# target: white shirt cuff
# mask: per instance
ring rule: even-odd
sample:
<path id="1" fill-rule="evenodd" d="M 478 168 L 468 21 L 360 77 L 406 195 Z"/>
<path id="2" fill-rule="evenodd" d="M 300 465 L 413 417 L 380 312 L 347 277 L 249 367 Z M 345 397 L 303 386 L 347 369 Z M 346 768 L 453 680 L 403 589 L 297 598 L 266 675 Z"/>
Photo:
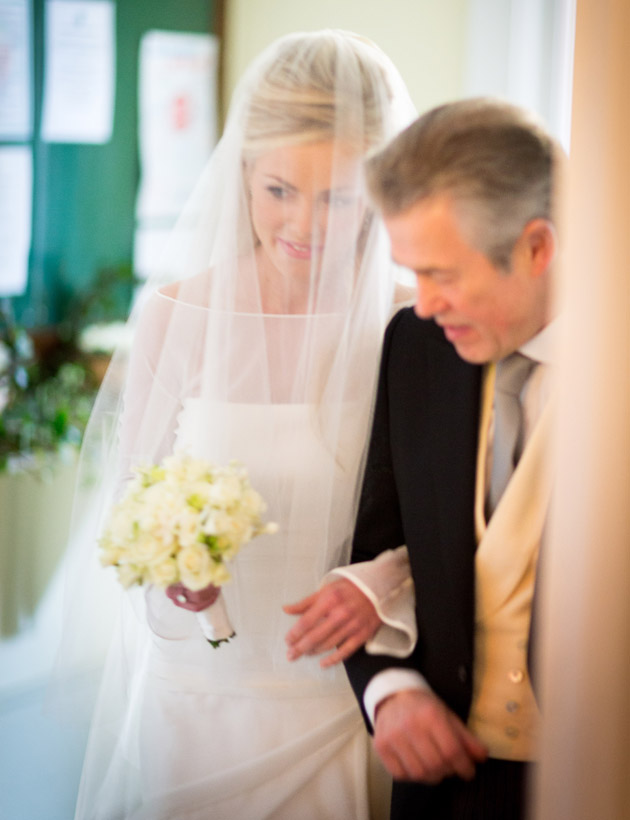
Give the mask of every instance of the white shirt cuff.
<path id="1" fill-rule="evenodd" d="M 386 698 L 400 691 L 413 689 L 427 691 L 431 691 L 430 687 L 422 675 L 413 669 L 389 668 L 380 672 L 372 678 L 365 690 L 363 698 L 364 708 L 373 727 L 377 705 Z"/>

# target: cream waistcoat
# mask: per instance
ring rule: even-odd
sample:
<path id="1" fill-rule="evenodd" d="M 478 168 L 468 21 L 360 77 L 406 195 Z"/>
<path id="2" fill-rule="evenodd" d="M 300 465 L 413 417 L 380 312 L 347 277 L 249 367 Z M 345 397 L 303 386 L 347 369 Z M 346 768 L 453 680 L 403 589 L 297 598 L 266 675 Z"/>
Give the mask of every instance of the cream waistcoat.
<path id="1" fill-rule="evenodd" d="M 551 418 L 550 401 L 535 424 L 516 469 L 490 521 L 486 523 L 484 513 L 486 477 L 486 459 L 494 383 L 494 367 L 489 367 L 484 377 L 476 483 L 475 518 L 478 546 L 476 554 L 476 607 L 474 688 L 468 727 L 487 746 L 491 757 L 512 760 L 533 760 L 536 755 L 540 716 L 527 671 L 527 646 L 538 552 L 548 508 L 550 491 L 550 474 L 547 448 Z"/>

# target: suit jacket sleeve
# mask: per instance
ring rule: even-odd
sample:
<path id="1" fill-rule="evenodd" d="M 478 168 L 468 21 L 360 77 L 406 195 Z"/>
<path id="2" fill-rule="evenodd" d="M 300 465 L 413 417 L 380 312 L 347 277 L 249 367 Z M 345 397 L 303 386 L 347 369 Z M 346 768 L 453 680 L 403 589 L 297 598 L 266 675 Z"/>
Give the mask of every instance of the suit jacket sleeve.
<path id="1" fill-rule="evenodd" d="M 404 544 L 405 540 L 391 453 L 388 390 L 388 367 L 392 338 L 404 313 L 400 312 L 394 316 L 387 329 L 384 340 L 375 408 L 365 472 L 353 542 L 351 562 L 356 563 L 374 559 L 385 550 L 395 548 Z M 362 648 L 346 661 L 346 669 L 354 690 L 363 711 L 363 694 L 371 678 L 381 670 L 394 666 L 416 668 L 413 657 L 401 660 L 386 656 L 368 655 Z M 369 728 L 370 722 L 364 713 Z"/>
<path id="2" fill-rule="evenodd" d="M 347 675 L 362 706 L 364 689 L 375 674 L 393 666 L 418 670 L 437 694 L 462 716 L 466 715 L 471 698 L 474 613 L 474 497 L 481 368 L 462 361 L 435 322 L 418 319 L 410 309 L 403 309 L 391 320 L 385 335 L 373 425 L 353 542 L 352 562 L 371 560 L 385 550 L 406 544 L 416 591 L 417 646 L 407 659 L 369 655 L 361 649 L 346 661 Z"/>

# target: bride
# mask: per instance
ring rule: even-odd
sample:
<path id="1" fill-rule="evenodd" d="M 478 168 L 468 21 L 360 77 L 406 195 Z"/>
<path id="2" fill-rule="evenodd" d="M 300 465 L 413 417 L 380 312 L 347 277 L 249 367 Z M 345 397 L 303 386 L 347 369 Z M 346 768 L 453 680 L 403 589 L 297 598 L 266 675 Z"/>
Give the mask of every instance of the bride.
<path id="1" fill-rule="evenodd" d="M 94 411 L 83 452 L 83 473 L 94 478 L 77 505 L 98 528 L 134 464 L 155 462 L 176 449 L 223 464 L 234 458 L 246 465 L 254 488 L 262 494 L 279 532 L 259 538 L 241 552 L 215 606 L 224 607 L 236 635 L 215 650 L 203 637 L 194 611 L 215 601 L 215 589 L 191 595 L 182 590 L 138 589 L 122 592 L 85 760 L 76 817 L 221 820 L 369 818 L 387 816 L 389 783 L 372 753 L 359 710 L 341 665 L 324 668 L 312 657 L 291 664 L 284 638 L 292 619 L 281 607 L 310 593 L 329 570 L 347 562 L 372 405 L 382 330 L 401 291 L 397 286 L 386 237 L 365 198 L 361 158 L 414 117 L 406 91 L 390 61 L 372 43 L 347 32 L 327 31 L 282 37 L 253 64 L 237 89 L 224 133 L 178 225 L 168 252 L 169 282 L 149 283 L 131 320 L 137 327 L 128 364 L 122 352 L 114 358 Z M 94 539 L 83 537 L 84 552 L 94 565 Z M 83 597 L 88 599 L 87 568 L 78 571 Z M 107 570 L 98 568 L 99 580 L 115 585 Z"/>

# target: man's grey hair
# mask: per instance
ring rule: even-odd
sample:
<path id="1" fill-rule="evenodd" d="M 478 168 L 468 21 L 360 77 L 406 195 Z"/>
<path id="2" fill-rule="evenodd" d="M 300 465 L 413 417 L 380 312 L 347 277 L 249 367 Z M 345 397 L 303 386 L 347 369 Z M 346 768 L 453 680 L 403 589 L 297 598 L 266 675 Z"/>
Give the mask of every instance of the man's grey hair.
<path id="1" fill-rule="evenodd" d="M 469 240 L 497 266 L 509 270 L 512 248 L 526 224 L 537 217 L 553 221 L 553 199 L 557 169 L 562 153 L 558 145 L 533 118 L 531 114 L 511 104 L 487 98 L 476 98 L 442 105 L 421 116 L 383 149 L 368 159 L 366 169 L 369 190 L 376 204 L 386 216 L 401 213 L 417 202 L 439 193 L 452 195 L 463 228 L 468 230 Z"/>

